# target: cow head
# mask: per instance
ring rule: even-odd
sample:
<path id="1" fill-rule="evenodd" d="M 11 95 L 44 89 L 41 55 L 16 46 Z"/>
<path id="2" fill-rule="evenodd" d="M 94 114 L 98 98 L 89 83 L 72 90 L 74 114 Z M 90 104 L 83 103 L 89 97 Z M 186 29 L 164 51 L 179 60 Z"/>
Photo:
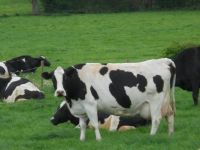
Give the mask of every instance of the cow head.
<path id="1" fill-rule="evenodd" d="M 10 72 L 9 72 L 7 67 L 6 66 L 4 62 L 0 62 L 0 78 L 3 79 L 7 79 L 11 77 L 11 76 Z"/>
<path id="2" fill-rule="evenodd" d="M 57 125 L 61 123 L 63 123 L 69 121 L 75 125 L 78 125 L 79 121 L 79 119 L 73 116 L 69 110 L 67 106 L 66 101 L 63 101 L 58 108 L 56 112 L 51 119 L 51 121 L 53 125 Z"/>
<path id="3" fill-rule="evenodd" d="M 57 69 L 52 72 L 48 73 L 49 72 L 44 72 L 42 73 L 42 77 L 45 79 L 50 79 L 52 80 L 55 91 L 54 95 L 57 97 L 64 97 L 66 96 L 66 92 L 64 88 L 64 85 L 63 84 L 67 77 L 66 78 L 65 72 L 63 68 L 59 66 L 60 67 L 55 68 Z"/>
<path id="4" fill-rule="evenodd" d="M 50 66 L 52 64 L 47 60 L 48 59 L 43 56 L 40 56 L 38 59 L 41 61 L 39 62 L 44 61 L 44 66 Z"/>

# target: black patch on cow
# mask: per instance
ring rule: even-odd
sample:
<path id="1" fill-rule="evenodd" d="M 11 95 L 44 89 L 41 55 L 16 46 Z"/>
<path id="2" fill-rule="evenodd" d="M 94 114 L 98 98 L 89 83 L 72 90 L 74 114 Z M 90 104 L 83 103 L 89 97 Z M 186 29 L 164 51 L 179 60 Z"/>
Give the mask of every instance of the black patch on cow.
<path id="1" fill-rule="evenodd" d="M 138 85 L 138 89 L 142 92 L 146 91 L 145 90 L 146 84 L 147 86 L 147 81 L 145 77 L 141 75 L 138 74 L 136 78 L 133 73 L 129 72 L 126 72 L 122 70 L 117 70 L 115 71 L 111 71 L 110 73 L 110 77 L 112 81 L 112 82 L 109 87 L 111 94 L 115 97 L 117 102 L 123 107 L 126 108 L 130 108 L 131 104 L 130 98 L 129 97 L 126 93 L 124 87 L 125 86 L 131 87 L 136 86 Z"/>
<path id="2" fill-rule="evenodd" d="M 100 72 L 101 75 L 105 75 L 108 71 L 108 67 L 102 67 L 99 72 Z"/>
<path id="3" fill-rule="evenodd" d="M 82 69 L 83 66 L 87 64 L 78 64 L 73 66 L 77 69 Z"/>
<path id="4" fill-rule="evenodd" d="M 142 75 L 138 74 L 137 76 L 138 84 L 138 88 L 141 92 L 145 92 L 146 89 L 145 88 L 147 85 L 147 79 Z"/>
<path id="5" fill-rule="evenodd" d="M 91 86 L 90 89 L 93 96 L 96 100 L 100 98 L 99 97 L 95 89 Z"/>
<path id="6" fill-rule="evenodd" d="M 5 89 L 8 83 L 10 82 L 11 78 L 12 77 L 5 79 L 0 78 L 0 98 L 4 98 L 5 93 Z"/>
<path id="7" fill-rule="evenodd" d="M 164 83 L 164 82 L 161 76 L 159 75 L 157 75 L 153 77 L 153 80 L 156 86 L 157 92 L 159 93 L 163 91 Z"/>
<path id="8" fill-rule="evenodd" d="M 5 73 L 5 69 L 4 68 L 0 66 L 0 74 L 4 75 Z"/>
<path id="9" fill-rule="evenodd" d="M 85 98 L 85 96 L 87 92 L 85 83 L 79 78 L 77 70 L 72 67 L 69 67 L 69 68 L 65 70 L 65 73 L 63 78 L 63 82 L 64 88 L 67 93 L 67 97 L 66 98 L 68 102 L 72 99 L 75 100 L 81 99 L 84 100 Z"/>
<path id="10" fill-rule="evenodd" d="M 43 93 L 38 91 L 30 91 L 26 89 L 24 91 L 24 95 L 21 95 L 17 96 L 15 100 L 17 101 L 19 99 L 43 99 L 45 97 Z"/>
<path id="11" fill-rule="evenodd" d="M 120 117 L 119 123 L 117 129 L 118 129 L 123 126 L 135 126 L 135 127 L 147 125 L 151 123 L 151 120 L 149 120 L 145 119 L 138 115 L 137 115 L 133 117 L 127 116 L 129 117 Z"/>
<path id="12" fill-rule="evenodd" d="M 170 69 L 171 76 L 170 79 L 170 88 L 172 88 L 173 84 L 173 80 L 176 73 L 176 68 L 172 65 L 174 64 L 171 64 L 169 65 Z"/>
<path id="13" fill-rule="evenodd" d="M 54 118 L 50 121 L 55 125 L 59 125 L 57 124 L 63 123 L 69 121 L 73 124 L 76 125 L 80 124 L 79 123 L 79 118 L 76 117 L 72 115 L 68 108 L 66 104 L 65 103 L 62 107 L 58 107 L 58 108 L 56 112 L 53 116 Z"/>
<path id="14" fill-rule="evenodd" d="M 13 93 L 13 92 L 16 88 L 16 87 L 26 83 L 31 82 L 29 80 L 25 79 L 21 79 L 17 81 L 11 83 L 3 94 L 5 95 L 3 95 L 5 99 Z"/>

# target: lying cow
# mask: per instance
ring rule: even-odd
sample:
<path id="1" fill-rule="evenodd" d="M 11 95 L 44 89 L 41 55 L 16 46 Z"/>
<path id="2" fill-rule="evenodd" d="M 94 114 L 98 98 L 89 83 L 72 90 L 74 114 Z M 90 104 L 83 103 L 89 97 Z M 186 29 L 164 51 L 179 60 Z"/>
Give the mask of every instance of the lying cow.
<path id="1" fill-rule="evenodd" d="M 195 47 L 193 48 L 189 48 L 182 51 L 176 55 L 174 59 L 173 59 L 176 65 L 177 70 L 175 71 L 177 72 L 176 85 L 177 86 L 183 89 L 188 91 L 192 91 L 194 105 L 197 105 L 198 103 L 198 99 L 200 83 L 200 47 Z"/>
<path id="2" fill-rule="evenodd" d="M 44 94 L 34 85 L 28 80 L 26 79 L 21 78 L 15 75 L 13 75 L 9 72 L 7 67 L 6 67 L 5 63 L 1 62 L 0 63 L 0 96 L 5 102 L 10 103 L 17 101 L 28 99 L 40 99 L 44 98 Z"/>
<path id="3" fill-rule="evenodd" d="M 37 68 L 41 66 L 41 61 L 45 62 L 44 63 L 44 66 L 49 66 L 51 65 L 49 61 L 43 56 L 37 57 L 39 58 L 34 58 L 28 55 L 23 55 L 25 56 L 20 56 L 7 61 L 5 61 L 6 66 L 7 66 L 9 71 L 13 73 L 19 74 L 21 72 L 35 72 Z"/>
<path id="4" fill-rule="evenodd" d="M 100 141 L 101 137 L 98 126 L 97 110 L 105 113 L 122 116 L 134 116 L 138 114 L 144 118 L 153 120 L 150 134 L 152 135 L 156 134 L 161 118 L 166 117 L 168 122 L 169 134 L 172 134 L 174 130 L 174 119 L 175 101 L 173 92 L 175 81 L 175 65 L 170 59 L 164 58 L 163 59 L 151 60 L 138 63 L 105 64 L 91 63 L 75 65 L 65 69 L 59 67 L 51 73 L 45 72 L 42 74 L 43 78 L 52 80 L 55 90 L 55 96 L 60 97 L 65 97 L 69 109 L 72 114 L 80 119 L 80 125 L 81 131 L 80 136 L 80 140 L 85 140 L 86 121 L 88 117 L 95 130 L 96 139 Z M 173 107 L 170 104 L 172 101 Z"/>
<path id="5" fill-rule="evenodd" d="M 122 117 L 111 115 L 110 115 L 103 113 L 98 113 L 99 127 L 102 128 L 110 130 L 108 131 L 113 131 L 120 130 L 118 131 L 133 129 L 138 126 L 146 125 L 149 124 L 149 121 L 144 119 L 139 116 L 131 117 Z M 72 115 L 67 106 L 66 101 L 63 101 L 58 108 L 56 112 L 51 119 L 52 124 L 55 125 L 69 121 L 76 126 L 79 124 L 79 118 L 76 117 Z M 90 124 L 89 125 L 90 127 Z"/>

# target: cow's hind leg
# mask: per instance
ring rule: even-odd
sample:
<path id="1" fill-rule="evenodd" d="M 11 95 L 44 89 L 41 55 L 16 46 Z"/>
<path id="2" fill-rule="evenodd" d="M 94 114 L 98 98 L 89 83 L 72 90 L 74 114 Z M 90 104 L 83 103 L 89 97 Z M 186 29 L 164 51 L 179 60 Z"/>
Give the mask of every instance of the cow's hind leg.
<path id="1" fill-rule="evenodd" d="M 79 118 L 80 132 L 80 140 L 83 141 L 85 140 L 86 124 L 87 118 L 83 117 L 85 118 L 80 117 L 82 118 Z"/>
<path id="2" fill-rule="evenodd" d="M 96 140 L 100 141 L 101 139 L 101 137 L 99 129 L 98 119 L 97 112 L 97 108 L 93 105 L 88 105 L 90 106 L 85 106 L 87 107 L 86 112 L 90 122 L 93 127 L 94 127 L 95 131 Z"/>
<path id="3" fill-rule="evenodd" d="M 194 104 L 194 105 L 198 105 L 198 101 L 199 89 L 199 83 L 195 81 L 193 81 L 192 84 L 192 93 Z"/>
<path id="4" fill-rule="evenodd" d="M 174 130 L 174 115 L 172 114 L 173 115 L 169 115 L 166 117 L 168 125 L 168 131 L 169 135 L 173 134 Z"/>
<path id="5" fill-rule="evenodd" d="M 150 106 L 151 118 L 152 124 L 151 128 L 150 135 L 155 135 L 157 131 L 160 124 L 161 118 L 162 118 L 161 115 L 161 105 L 160 103 L 159 105 L 160 101 L 157 101 L 154 99 L 156 101 L 150 102 Z"/>

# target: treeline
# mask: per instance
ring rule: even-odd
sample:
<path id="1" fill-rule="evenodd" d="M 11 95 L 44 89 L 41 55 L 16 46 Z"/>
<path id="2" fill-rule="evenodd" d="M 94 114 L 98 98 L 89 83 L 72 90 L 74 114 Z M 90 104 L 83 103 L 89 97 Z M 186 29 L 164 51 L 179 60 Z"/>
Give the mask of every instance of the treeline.
<path id="1" fill-rule="evenodd" d="M 42 6 L 43 4 L 44 11 L 48 13 L 55 12 L 63 12 L 84 13 L 90 13 L 109 12 L 120 12 L 144 10 L 157 10 L 178 9 L 199 9 L 200 7 L 200 0 L 41 0 Z"/>

